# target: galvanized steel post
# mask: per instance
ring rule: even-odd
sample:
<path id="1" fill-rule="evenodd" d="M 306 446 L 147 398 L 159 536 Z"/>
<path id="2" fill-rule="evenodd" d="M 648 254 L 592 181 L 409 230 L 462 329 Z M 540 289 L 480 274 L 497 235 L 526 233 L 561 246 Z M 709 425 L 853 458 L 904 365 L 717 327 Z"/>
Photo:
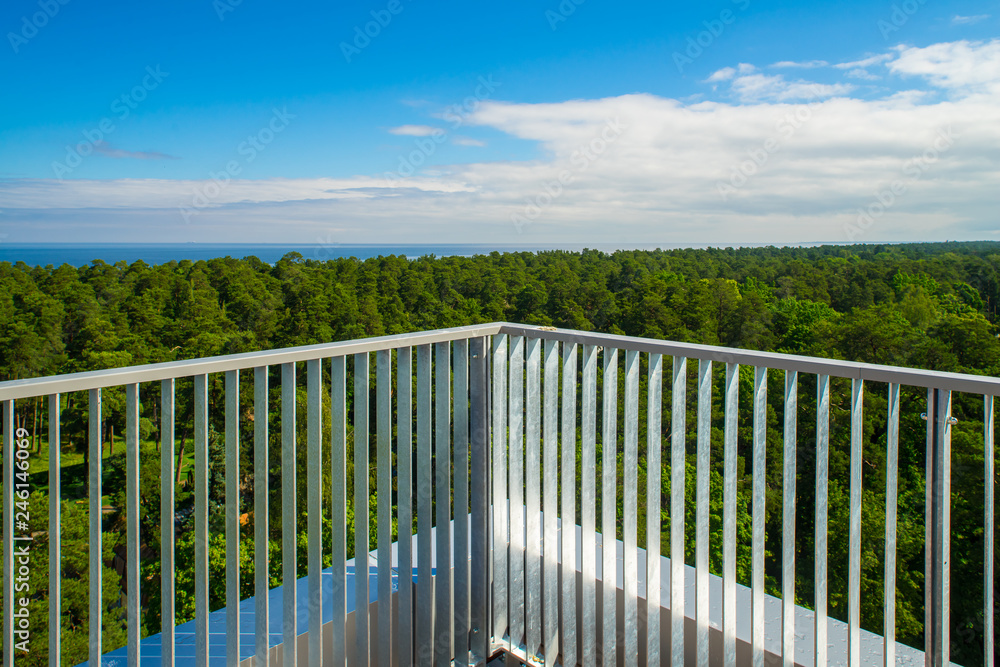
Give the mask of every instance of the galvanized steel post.
<path id="1" fill-rule="evenodd" d="M 470 663 L 482 664 L 489 658 L 491 637 L 489 586 L 489 537 L 490 533 L 488 497 L 486 493 L 478 492 L 472 494 L 471 513 L 470 623 Z M 489 469 L 490 453 L 489 430 L 489 381 L 486 338 L 476 337 L 469 340 L 469 363 L 471 482 L 472 488 L 479 491 L 489 488 Z"/>
<path id="2" fill-rule="evenodd" d="M 946 667 L 950 662 L 950 490 L 951 390 L 929 389 L 927 414 L 926 523 L 925 599 L 925 664 L 929 667 Z"/>

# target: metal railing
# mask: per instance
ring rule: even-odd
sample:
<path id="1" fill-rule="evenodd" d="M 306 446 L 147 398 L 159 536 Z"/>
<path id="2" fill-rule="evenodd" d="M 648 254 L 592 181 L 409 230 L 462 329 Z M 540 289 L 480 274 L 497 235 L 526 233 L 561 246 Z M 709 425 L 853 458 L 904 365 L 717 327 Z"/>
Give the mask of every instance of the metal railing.
<path id="1" fill-rule="evenodd" d="M 210 376 L 223 373 L 227 665 L 239 665 L 240 517 L 240 431 L 253 414 L 253 512 L 256 618 L 283 617 L 282 664 L 320 664 L 325 652 L 335 664 L 480 664 L 500 650 L 531 664 L 737 664 L 738 447 L 741 418 L 750 423 L 751 540 L 749 661 L 756 667 L 765 661 L 765 520 L 768 407 L 781 407 L 781 661 L 794 664 L 796 638 L 796 516 L 799 498 L 814 492 L 814 665 L 827 664 L 829 459 L 831 448 L 831 378 L 850 379 L 847 664 L 861 665 L 862 493 L 865 383 L 887 384 L 883 655 L 884 665 L 895 665 L 896 553 L 901 388 L 927 389 L 926 472 L 925 654 L 928 665 L 950 662 L 950 547 L 952 391 L 983 396 L 985 483 L 984 651 L 987 665 L 993 657 L 993 397 L 1000 392 L 1000 379 L 509 324 L 491 324 L 206 359 L 0 383 L 3 418 L 3 664 L 15 664 L 19 634 L 14 612 L 16 471 L 19 453 L 14 418 L 17 400 L 48 397 L 49 443 L 61 443 L 60 395 L 89 392 L 90 665 L 101 665 L 102 487 L 102 389 L 125 388 L 128 664 L 139 665 L 141 608 L 139 499 L 140 415 L 143 384 L 160 383 L 162 664 L 175 665 L 175 382 L 193 377 L 196 665 L 209 664 L 209 505 Z M 270 369 L 280 369 L 281 502 L 283 609 L 268 609 Z M 304 655 L 297 651 L 297 378 L 300 363 L 305 366 L 307 559 L 309 620 Z M 60 665 L 60 446 L 49 448 L 49 660 Z M 710 596 L 711 521 L 713 421 L 722 429 L 721 595 Z M 815 450 L 800 452 L 799 387 L 801 375 L 815 375 Z M 687 479 L 694 465 L 694 613 L 686 622 Z M 326 539 L 332 544 L 332 619 L 329 646 L 324 646 L 322 571 Z M 256 664 L 267 666 L 273 655 L 267 623 L 256 623 Z M 353 508 L 355 570 L 353 605 L 347 600 L 349 507 Z M 740 366 L 753 368 L 749 416 L 740 415 Z M 816 487 L 796 490 L 797 463 L 811 454 Z M 784 371 L 783 400 L 768 401 L 768 371 Z M 253 406 L 240 406 L 241 373 L 253 370 Z M 696 363 L 694 429 L 688 421 L 689 362 Z M 375 528 L 376 591 L 369 591 L 367 551 Z M 662 513 L 669 521 L 669 560 L 661 557 Z M 722 608 L 717 629 L 709 616 L 713 604 Z M 323 512 L 329 513 L 333 535 L 323 533 Z M 713 633 L 721 633 L 721 652 L 711 648 Z M 672 368 L 665 382 L 663 356 L 671 357 Z M 721 401 L 713 401 L 713 383 L 722 386 Z M 623 556 L 618 574 L 616 536 Z"/>

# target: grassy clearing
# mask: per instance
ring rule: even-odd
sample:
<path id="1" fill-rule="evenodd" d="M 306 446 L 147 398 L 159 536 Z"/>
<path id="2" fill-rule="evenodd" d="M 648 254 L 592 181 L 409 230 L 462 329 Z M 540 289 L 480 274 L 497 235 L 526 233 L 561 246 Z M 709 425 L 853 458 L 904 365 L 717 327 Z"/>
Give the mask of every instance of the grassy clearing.
<path id="1" fill-rule="evenodd" d="M 61 495 L 63 499 L 85 502 L 88 497 L 87 488 L 89 476 L 83 452 L 71 444 L 63 444 L 60 454 L 61 486 Z M 40 491 L 49 494 L 49 444 L 47 438 L 41 438 L 39 442 L 39 450 L 29 457 L 31 491 Z M 189 440 L 181 463 L 182 467 L 181 480 L 185 479 L 188 472 L 194 468 L 194 452 Z M 108 474 L 107 460 L 111 457 L 110 448 L 106 442 L 102 449 L 102 478 L 106 478 Z M 143 452 L 150 452 L 158 456 L 158 441 L 144 441 L 139 444 Z M 125 450 L 124 438 L 116 438 L 114 450 L 117 455 Z M 109 504 L 109 495 L 104 495 L 101 500 L 102 506 Z M 175 457 L 180 451 L 180 440 L 175 441 Z"/>

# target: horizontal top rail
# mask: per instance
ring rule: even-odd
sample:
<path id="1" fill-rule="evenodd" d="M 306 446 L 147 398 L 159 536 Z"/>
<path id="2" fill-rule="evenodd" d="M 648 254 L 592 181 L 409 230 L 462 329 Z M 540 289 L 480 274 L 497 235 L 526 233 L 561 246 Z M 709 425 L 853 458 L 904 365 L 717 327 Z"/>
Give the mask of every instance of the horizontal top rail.
<path id="1" fill-rule="evenodd" d="M 499 323 L 499 334 L 534 336 L 571 343 L 613 347 L 670 356 L 677 356 L 785 370 L 792 370 L 804 373 L 947 390 L 988 395 L 1000 395 L 1000 378 L 854 362 L 849 361 L 697 344 L 666 341 L 636 337 L 506 323 Z"/>
<path id="2" fill-rule="evenodd" d="M 0 401 L 79 391 L 161 380 L 290 363 L 412 346 L 416 346 L 496 334 L 499 330 L 499 324 L 482 324 L 468 326 L 295 347 L 281 349 L 161 363 L 10 381 L 0 383 Z"/>
<path id="3" fill-rule="evenodd" d="M 501 322 L 264 351 L 18 380 L 0 383 L 0 401 L 185 377 L 338 356 L 501 334 L 536 337 L 571 343 L 620 348 L 670 356 L 678 356 L 830 376 L 988 395 L 1000 395 L 1000 378 L 848 361 L 714 346 Z"/>

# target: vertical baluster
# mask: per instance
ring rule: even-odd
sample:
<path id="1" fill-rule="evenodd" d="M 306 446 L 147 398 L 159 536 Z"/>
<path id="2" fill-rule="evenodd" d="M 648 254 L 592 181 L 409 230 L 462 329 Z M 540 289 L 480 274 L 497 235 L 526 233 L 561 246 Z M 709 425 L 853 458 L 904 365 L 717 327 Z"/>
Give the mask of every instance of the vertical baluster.
<path id="1" fill-rule="evenodd" d="M 709 522 L 710 474 L 711 398 L 712 362 L 707 360 L 699 360 L 698 393 L 697 440 L 696 523 L 696 600 L 697 656 L 698 664 L 707 665 L 709 661 L 709 546 Z"/>
<path id="2" fill-rule="evenodd" d="M 928 596 L 925 613 L 925 639 L 928 644 L 925 653 L 934 667 L 945 666 L 950 663 L 950 494 L 951 426 L 951 390 L 929 389 L 927 419 L 928 421 L 927 512 L 926 543 L 931 547 L 926 549 L 928 565 L 925 575 L 925 589 Z"/>
<path id="3" fill-rule="evenodd" d="M 785 380 L 783 456 L 783 532 L 782 543 L 783 547 L 782 562 L 783 569 L 782 582 L 782 653 L 784 667 L 794 667 L 795 649 L 795 527 L 796 520 L 797 394 L 798 372 L 786 370 Z"/>
<path id="4" fill-rule="evenodd" d="M 331 496 L 332 550 L 332 609 L 331 650 L 334 666 L 345 667 L 347 659 L 346 625 L 347 621 L 346 526 L 347 492 L 346 461 L 347 442 L 346 433 L 347 412 L 346 395 L 346 356 L 338 356 L 331 359 L 331 477 L 332 491 Z"/>
<path id="5" fill-rule="evenodd" d="M 525 574 L 526 602 L 525 606 L 526 636 L 526 653 L 532 661 L 540 662 L 541 626 L 541 567 L 540 476 L 541 453 L 540 448 L 540 374 L 541 339 L 531 338 L 526 341 L 526 375 L 525 440 L 526 535 Z"/>
<path id="6" fill-rule="evenodd" d="M 270 471 L 269 456 L 269 389 L 268 366 L 254 368 L 254 555 L 255 577 L 255 654 L 254 667 L 270 667 L 269 647 L 269 562 L 268 551 L 269 529 L 269 475 Z"/>
<path id="7" fill-rule="evenodd" d="M 454 540 L 454 577 L 455 659 L 457 664 L 468 664 L 470 622 L 469 611 L 470 598 L 469 575 L 470 544 L 469 471 L 470 460 L 469 443 L 469 393 L 468 389 L 469 371 L 469 340 L 458 340 L 453 343 L 454 405 L 454 515 L 455 519 Z M 485 489 L 479 488 L 476 493 L 484 493 Z"/>
<path id="8" fill-rule="evenodd" d="M 543 570 L 542 574 L 543 594 L 543 618 L 544 628 L 543 641 L 546 665 L 554 665 L 559 654 L 558 609 L 559 600 L 558 575 L 558 439 L 559 341 L 546 340 L 544 346 L 544 373 L 543 486 Z"/>
<path id="9" fill-rule="evenodd" d="M 618 350 L 605 348 L 604 353 L 603 398 L 602 469 L 602 568 L 603 608 L 603 665 L 617 665 L 617 622 L 616 617 L 617 577 L 616 557 L 617 547 L 616 539 L 617 477 L 617 392 Z"/>
<path id="10" fill-rule="evenodd" d="M 126 576 L 127 598 L 126 610 L 127 624 L 127 659 L 129 667 L 138 667 L 140 662 L 140 616 L 141 608 L 139 534 L 140 525 L 139 514 L 139 385 L 134 383 L 126 386 L 126 540 L 127 571 Z"/>
<path id="11" fill-rule="evenodd" d="M 861 571 L 860 555 L 861 549 L 862 476 L 863 400 L 863 380 L 853 379 L 852 384 L 851 425 L 851 447 L 850 530 L 848 602 L 849 667 L 861 667 L 860 607 Z"/>
<path id="12" fill-rule="evenodd" d="M 724 435 L 723 541 L 723 667 L 736 667 L 736 585 L 737 495 L 738 431 L 737 427 L 739 382 L 739 364 L 727 362 L 725 384 Z"/>
<path id="13" fill-rule="evenodd" d="M 50 667 L 59 667 L 61 658 L 61 522 L 60 513 L 61 491 L 61 467 L 60 458 L 61 440 L 60 417 L 60 397 L 58 393 L 48 396 L 49 491 L 49 663 Z M 166 633 L 164 633 L 164 647 L 166 648 Z"/>
<path id="14" fill-rule="evenodd" d="M 817 429 L 815 515 L 815 645 L 814 650 L 816 667 L 823 667 L 827 666 L 828 642 L 827 604 L 828 586 L 827 573 L 828 502 L 829 426 L 830 392 L 830 378 L 826 375 L 819 375 L 817 383 Z"/>
<path id="15" fill-rule="evenodd" d="M 89 475 L 88 493 L 90 497 L 89 508 L 89 576 L 89 615 L 91 619 L 102 619 L 103 602 L 102 597 L 102 510 L 101 506 L 102 488 L 102 456 L 103 452 L 102 431 L 102 398 L 100 389 L 90 389 L 89 394 Z M 99 664 L 102 652 L 102 635 L 100 622 L 89 623 L 89 664 Z M 13 490 L 13 484 L 7 488 Z M 9 614 L 4 618 L 12 618 Z M 9 469 L 13 469 L 12 463 Z M 9 534 L 13 536 L 13 530 Z"/>
<path id="16" fill-rule="evenodd" d="M 991 667 L 994 663 L 994 624 L 993 620 L 994 606 L 994 440 L 994 397 L 988 394 L 984 399 L 984 434 L 985 492 L 984 507 L 985 515 L 984 592 L 984 664 Z"/>
<path id="17" fill-rule="evenodd" d="M 392 622 L 392 493 L 393 476 L 392 449 L 391 350 L 381 350 L 376 353 L 376 385 L 377 399 L 376 403 L 377 477 L 377 546 L 378 634 L 382 637 L 394 637 Z M 392 642 L 377 642 L 378 663 L 382 667 L 391 667 L 393 647 Z"/>
<path id="18" fill-rule="evenodd" d="M 633 350 L 626 350 L 624 397 L 624 451 L 623 474 L 623 549 L 624 647 L 624 664 L 628 667 L 636 667 L 638 663 L 638 546 L 637 541 L 638 505 L 638 403 L 639 353 Z"/>
<path id="19" fill-rule="evenodd" d="M 921 416 L 926 420 L 925 515 L 925 577 L 924 590 L 925 596 L 924 631 L 926 667 L 939 667 L 933 660 L 935 643 L 934 620 L 935 555 L 935 531 L 936 507 L 934 494 L 936 477 L 936 430 L 935 426 L 936 406 L 935 399 L 938 393 L 932 388 L 928 388 L 927 397 L 927 412 Z"/>
<path id="20" fill-rule="evenodd" d="M 354 354 L 354 475 L 355 567 L 355 660 L 362 665 L 370 665 L 369 610 L 370 597 L 369 580 L 370 573 L 369 552 L 370 519 L 369 514 L 369 476 L 370 472 L 369 455 L 369 352 Z"/>
<path id="21" fill-rule="evenodd" d="M 309 661 L 310 667 L 320 667 L 323 654 L 322 629 L 322 572 L 323 568 L 322 551 L 323 536 L 322 531 L 322 470 L 323 466 L 321 445 L 322 435 L 322 371 L 321 360 L 315 359 L 307 361 L 307 545 L 309 633 L 308 641 Z"/>
<path id="22" fill-rule="evenodd" d="M 450 417 L 451 399 L 450 343 L 445 342 L 435 344 L 435 404 L 436 408 L 435 461 L 436 482 L 435 486 L 436 528 L 435 627 L 436 646 L 435 651 L 436 662 L 441 667 L 448 667 L 452 659 L 453 610 L 451 580 L 451 481 L 450 472 L 451 460 L 450 431 L 451 421 Z"/>
<path id="23" fill-rule="evenodd" d="M 660 606 L 662 597 L 660 560 L 661 534 L 662 482 L 662 354 L 650 354 L 648 360 L 647 451 L 647 551 L 646 574 L 646 609 L 647 639 L 646 652 L 647 664 L 651 667 L 659 667 L 661 660 Z"/>
<path id="24" fill-rule="evenodd" d="M 509 377 L 509 502 L 510 511 L 509 588 L 510 640 L 513 647 L 517 648 L 524 641 L 525 605 L 524 571 L 525 547 L 524 463 L 523 449 L 524 445 L 524 338 L 519 336 L 512 339 Z"/>
<path id="25" fill-rule="evenodd" d="M 283 636 L 283 664 L 298 665 L 297 648 L 297 529 L 298 522 L 297 503 L 296 415 L 297 410 L 296 389 L 296 363 L 286 363 L 282 365 L 281 416 L 282 463 L 281 468 L 282 490 L 282 526 Z"/>
<path id="26" fill-rule="evenodd" d="M 508 624 L 508 548 L 510 543 L 507 497 L 507 381 L 507 357 L 508 335 L 498 335 L 493 338 L 492 407 L 492 443 L 493 484 L 492 501 L 493 526 L 492 545 L 493 567 L 492 605 L 493 613 L 493 638 L 500 642 L 507 632 Z"/>
<path id="27" fill-rule="evenodd" d="M 161 381 L 161 575 L 161 664 L 165 667 L 172 667 L 175 663 L 175 492 L 176 485 L 175 467 L 175 378 Z"/>
<path id="28" fill-rule="evenodd" d="M 432 663 L 434 652 L 433 640 L 432 555 L 432 526 L 431 439 L 431 345 L 422 345 L 417 348 L 417 481 L 418 541 L 418 572 L 416 614 L 416 653 L 413 664 L 424 666 Z"/>
<path id="29" fill-rule="evenodd" d="M 564 348 L 562 390 L 562 415 L 561 450 L 562 458 L 561 481 L 562 486 L 561 515 L 562 559 L 561 565 L 562 579 L 562 663 L 566 665 L 577 665 L 577 646 L 576 611 L 577 607 L 576 544 L 576 506 L 577 480 L 576 439 L 577 344 L 566 344 Z"/>
<path id="30" fill-rule="evenodd" d="M 227 667 L 236 667 L 239 663 L 240 610 L 239 543 L 240 517 L 239 496 L 239 371 L 226 371 L 225 378 L 225 455 L 226 459 L 225 476 L 226 516 L 226 661 Z"/>
<path id="31" fill-rule="evenodd" d="M 396 383 L 397 407 L 397 454 L 398 574 L 399 600 L 396 626 L 398 634 L 397 648 L 397 660 L 400 665 L 413 665 L 413 571 L 412 548 L 413 523 L 412 494 L 412 462 L 413 452 L 412 429 L 413 425 L 412 398 L 412 348 L 405 347 L 397 349 L 397 379 Z"/>
<path id="32" fill-rule="evenodd" d="M 593 345 L 583 345 L 583 358 L 581 422 L 581 584 L 581 664 L 585 667 L 592 667 L 597 664 L 596 577 L 596 477 L 597 357 L 598 347 Z"/>
<path id="33" fill-rule="evenodd" d="M 470 548 L 471 574 L 470 599 L 471 649 L 470 664 L 481 664 L 485 662 L 491 649 L 491 634 L 488 627 L 489 619 L 489 529 L 488 525 L 489 499 L 486 493 L 478 492 L 472 496 Z M 471 483 L 474 489 L 483 490 L 488 489 L 489 465 L 489 369 L 486 337 L 476 337 L 469 341 L 469 402 Z"/>
<path id="34" fill-rule="evenodd" d="M 765 516 L 765 488 L 767 369 L 758 366 L 755 370 L 754 409 L 752 517 L 752 653 L 753 667 L 763 667 L 764 657 L 765 618 L 764 614 Z"/>
<path id="35" fill-rule="evenodd" d="M 886 515 L 885 538 L 885 578 L 883 643 L 884 667 L 894 667 L 896 663 L 895 629 L 896 563 L 896 532 L 898 489 L 898 449 L 900 398 L 898 384 L 890 383 L 888 394 L 887 453 L 886 476 Z"/>
<path id="36" fill-rule="evenodd" d="M 685 533 L 686 437 L 686 357 L 673 357 L 672 399 L 671 472 L 671 554 L 670 558 L 671 576 L 671 664 L 675 667 L 684 665 L 685 586 Z"/>
<path id="37" fill-rule="evenodd" d="M 194 442 L 195 464 L 195 614 L 196 660 L 199 667 L 209 667 L 209 593 L 208 542 L 209 538 L 208 519 L 208 376 L 203 374 L 194 377 L 195 409 L 195 431 Z"/>
<path id="38" fill-rule="evenodd" d="M 938 390 L 937 414 L 939 450 L 938 460 L 940 486 L 938 488 L 937 498 L 940 504 L 940 527 L 938 531 L 938 541 L 935 546 L 939 553 L 936 567 L 939 573 L 940 581 L 938 604 L 935 605 L 939 620 L 938 642 L 939 650 L 938 657 L 941 665 L 950 665 L 950 601 L 951 597 L 950 580 L 950 549 L 951 527 L 950 520 L 951 498 L 951 436 L 953 420 L 952 415 L 952 391 Z"/>

